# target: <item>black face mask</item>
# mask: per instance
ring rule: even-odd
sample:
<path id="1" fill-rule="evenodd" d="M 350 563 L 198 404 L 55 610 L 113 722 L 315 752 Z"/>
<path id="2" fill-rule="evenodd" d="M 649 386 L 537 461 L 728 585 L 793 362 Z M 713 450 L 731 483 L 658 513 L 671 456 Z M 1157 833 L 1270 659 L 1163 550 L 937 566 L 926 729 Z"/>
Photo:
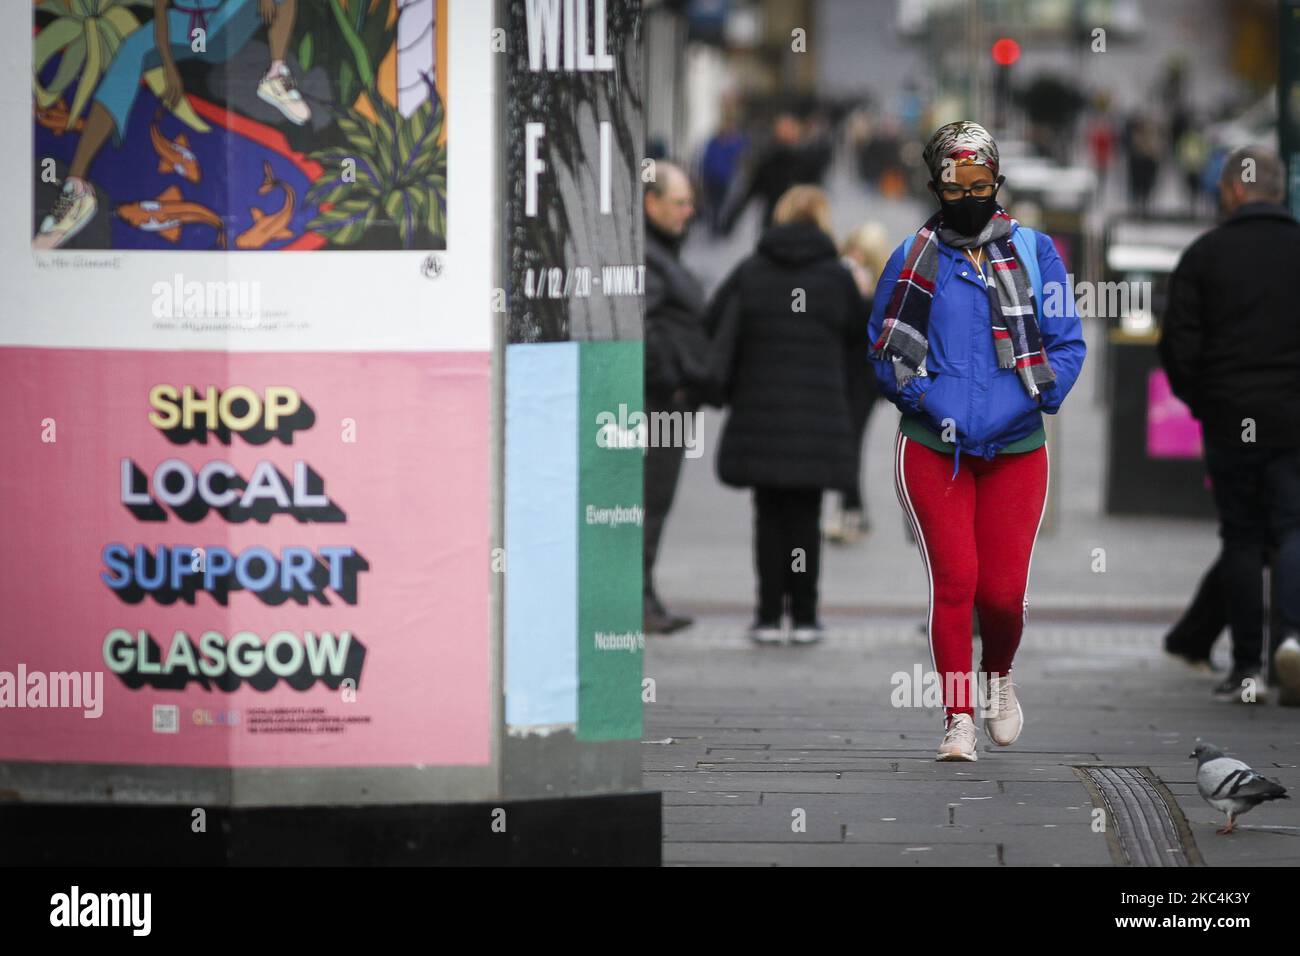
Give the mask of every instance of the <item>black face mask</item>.
<path id="1" fill-rule="evenodd" d="M 996 195 L 983 199 L 979 199 L 968 195 L 957 201 L 940 201 L 945 226 L 964 236 L 974 236 L 979 234 L 995 213 L 997 208 Z"/>

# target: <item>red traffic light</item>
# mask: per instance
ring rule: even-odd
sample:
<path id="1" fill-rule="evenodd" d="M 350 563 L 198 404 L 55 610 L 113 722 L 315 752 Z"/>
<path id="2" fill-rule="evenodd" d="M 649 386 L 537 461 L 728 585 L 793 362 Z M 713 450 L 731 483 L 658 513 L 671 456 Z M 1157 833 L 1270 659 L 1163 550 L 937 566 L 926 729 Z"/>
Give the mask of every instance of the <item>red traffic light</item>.
<path id="1" fill-rule="evenodd" d="M 996 63 L 1003 66 L 1009 66 L 1017 62 L 1020 56 L 1020 45 L 1012 38 L 1000 38 L 993 44 L 991 52 Z"/>

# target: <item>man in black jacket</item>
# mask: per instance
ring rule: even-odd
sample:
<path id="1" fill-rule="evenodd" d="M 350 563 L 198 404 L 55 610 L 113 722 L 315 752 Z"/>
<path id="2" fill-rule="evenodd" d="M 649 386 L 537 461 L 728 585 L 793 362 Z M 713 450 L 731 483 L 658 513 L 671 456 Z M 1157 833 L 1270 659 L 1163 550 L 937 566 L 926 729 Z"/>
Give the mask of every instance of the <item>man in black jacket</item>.
<path id="1" fill-rule="evenodd" d="M 789 188 L 798 184 L 821 184 L 831 160 L 830 138 L 824 133 L 809 133 L 803 122 L 791 113 L 782 111 L 773 121 L 771 141 L 752 167 L 746 187 L 726 207 L 720 216 L 722 231 L 729 234 L 752 200 L 758 198 L 764 202 L 763 229 L 771 225 L 776 204 Z"/>
<path id="2" fill-rule="evenodd" d="M 680 168 L 666 161 L 656 161 L 654 180 L 646 185 L 644 204 L 646 233 L 645 258 L 645 405 L 650 422 L 673 421 L 677 428 L 651 428 L 651 438 L 674 437 L 668 445 L 648 439 L 644 467 L 644 563 L 643 570 L 644 632 L 667 634 L 690 625 L 691 618 L 668 613 L 655 592 L 653 573 L 663 526 L 672 503 L 683 458 L 687 424 L 698 404 L 694 389 L 702 379 L 710 348 L 701 322 L 706 303 L 702 287 L 679 260 L 679 247 L 695 209 L 691 181 Z"/>
<path id="3" fill-rule="evenodd" d="M 1215 693 L 1223 699 L 1251 699 L 1243 687 L 1251 677 L 1256 697 L 1262 696 L 1263 558 L 1271 542 L 1284 633 L 1300 630 L 1300 313 L 1296 310 L 1300 285 L 1300 226 L 1283 205 L 1285 168 L 1274 152 L 1247 146 L 1228 155 L 1219 185 L 1224 221 L 1187 249 L 1172 277 L 1159 351 L 1173 390 L 1203 424 L 1208 469 L 1219 514 L 1223 547 L 1221 569 L 1233 642 L 1233 670 Z"/>

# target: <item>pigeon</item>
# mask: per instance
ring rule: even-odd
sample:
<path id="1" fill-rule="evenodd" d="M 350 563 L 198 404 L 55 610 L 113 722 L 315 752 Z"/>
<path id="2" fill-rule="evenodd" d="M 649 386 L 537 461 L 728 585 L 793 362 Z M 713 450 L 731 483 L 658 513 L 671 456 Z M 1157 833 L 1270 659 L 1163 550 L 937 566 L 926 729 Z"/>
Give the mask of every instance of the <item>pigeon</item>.
<path id="1" fill-rule="evenodd" d="M 1212 744 L 1200 743 L 1189 756 L 1198 759 L 1197 784 L 1199 793 L 1209 805 L 1227 815 L 1226 826 L 1217 830 L 1220 835 L 1234 832 L 1235 817 L 1247 812 L 1260 803 L 1276 799 L 1288 799 L 1286 789 L 1278 783 L 1263 777 L 1242 761 L 1225 756 L 1222 750 Z"/>

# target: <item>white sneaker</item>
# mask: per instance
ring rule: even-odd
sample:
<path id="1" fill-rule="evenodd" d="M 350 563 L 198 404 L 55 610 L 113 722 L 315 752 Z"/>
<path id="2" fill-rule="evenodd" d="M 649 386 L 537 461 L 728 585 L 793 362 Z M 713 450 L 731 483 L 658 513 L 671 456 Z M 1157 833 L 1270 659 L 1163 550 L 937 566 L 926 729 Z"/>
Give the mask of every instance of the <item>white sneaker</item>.
<path id="1" fill-rule="evenodd" d="M 68 178 L 65 182 L 62 192 L 50 212 L 43 220 L 37 235 L 32 244 L 34 249 L 51 250 L 63 246 L 80 232 L 93 218 L 97 210 L 97 202 L 93 189 L 80 179 Z"/>
<path id="2" fill-rule="evenodd" d="M 825 633 L 823 625 L 819 624 L 797 625 L 792 628 L 790 639 L 790 643 L 807 645 L 817 643 L 824 639 Z"/>
<path id="3" fill-rule="evenodd" d="M 297 88 L 288 67 L 283 65 L 274 73 L 270 73 L 263 77 L 257 88 L 257 94 L 260 99 L 279 110 L 288 120 L 296 125 L 304 125 L 311 119 L 311 111 Z"/>
<path id="4" fill-rule="evenodd" d="M 948 721 L 947 729 L 936 755 L 936 761 L 964 761 L 975 762 L 977 758 L 975 725 L 971 716 L 963 712 L 952 716 Z"/>
<path id="5" fill-rule="evenodd" d="M 1300 706 L 1300 639 L 1294 636 L 1289 636 L 1284 640 L 1275 653 L 1274 666 L 1281 687 L 1280 702 L 1288 706 Z"/>
<path id="6" fill-rule="evenodd" d="M 748 633 L 750 640 L 759 645 L 771 645 L 783 643 L 785 633 L 781 627 L 767 626 L 755 626 L 750 629 Z"/>
<path id="7" fill-rule="evenodd" d="M 988 686 L 989 692 L 989 709 L 984 722 L 985 730 L 991 740 L 999 746 L 1008 746 L 1018 738 L 1023 728 L 1024 714 L 1016 696 L 1010 675 L 990 677 Z"/>

